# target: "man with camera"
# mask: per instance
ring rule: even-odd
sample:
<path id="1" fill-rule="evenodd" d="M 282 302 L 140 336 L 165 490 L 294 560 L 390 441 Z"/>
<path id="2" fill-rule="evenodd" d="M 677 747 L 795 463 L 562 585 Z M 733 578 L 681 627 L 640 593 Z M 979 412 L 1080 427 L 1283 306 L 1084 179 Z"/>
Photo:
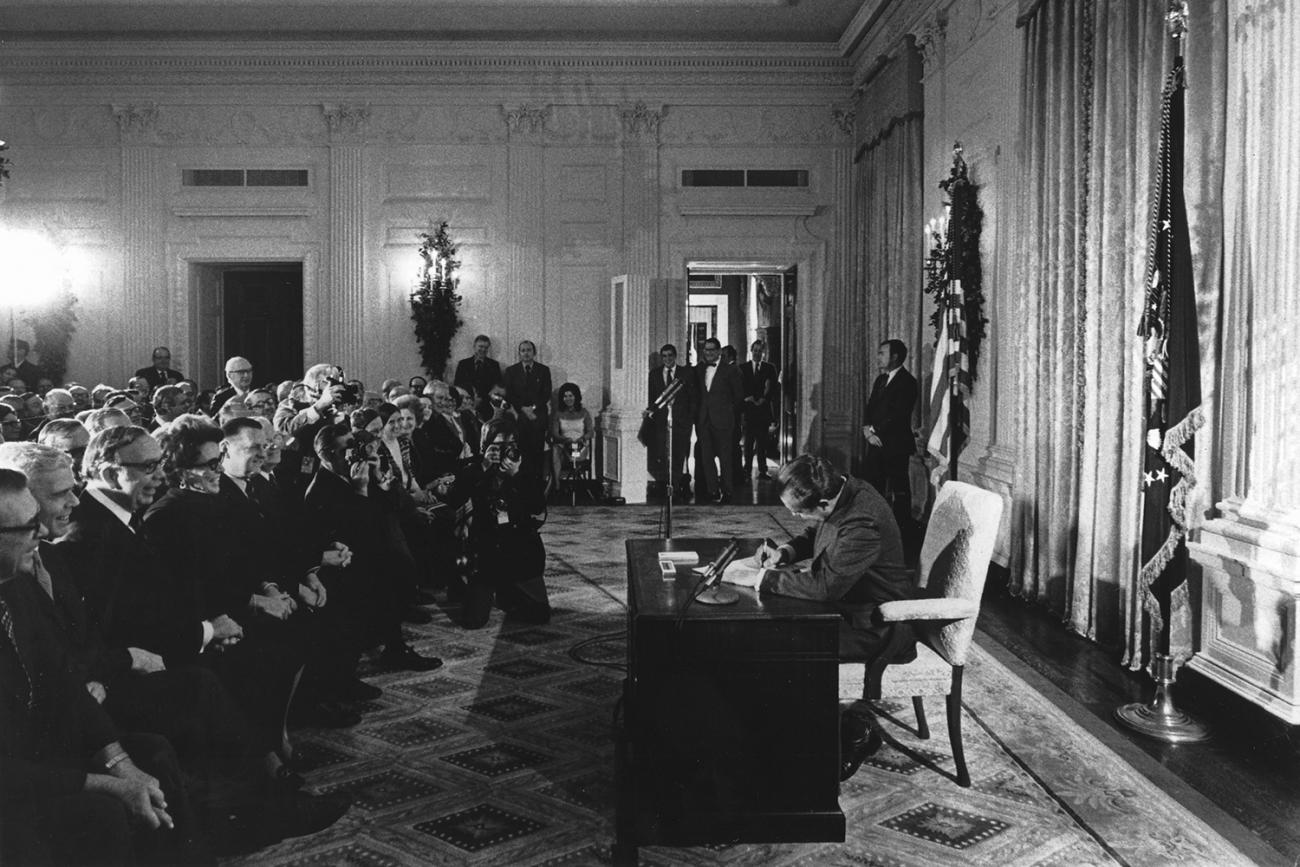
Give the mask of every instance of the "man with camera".
<path id="1" fill-rule="evenodd" d="M 472 570 L 465 593 L 461 624 L 473 630 L 486 624 L 494 601 L 510 618 L 537 625 L 549 622 L 551 611 L 544 579 L 545 549 L 539 531 L 545 507 L 544 493 L 522 470 L 523 459 L 515 418 L 504 417 L 487 422 L 483 435 L 483 458 L 461 469 L 447 499 L 455 507 L 471 501 L 469 536 Z"/>
<path id="2" fill-rule="evenodd" d="M 323 427 L 344 421 L 347 412 L 359 405 L 361 397 L 356 388 L 345 383 L 342 368 L 332 363 L 319 363 L 308 368 L 303 377 L 303 387 L 300 401 L 292 395 L 279 404 L 272 423 L 286 438 L 283 462 L 298 465 L 295 488 L 300 491 L 304 489 L 318 468 L 317 457 L 313 444 L 315 436 Z"/>

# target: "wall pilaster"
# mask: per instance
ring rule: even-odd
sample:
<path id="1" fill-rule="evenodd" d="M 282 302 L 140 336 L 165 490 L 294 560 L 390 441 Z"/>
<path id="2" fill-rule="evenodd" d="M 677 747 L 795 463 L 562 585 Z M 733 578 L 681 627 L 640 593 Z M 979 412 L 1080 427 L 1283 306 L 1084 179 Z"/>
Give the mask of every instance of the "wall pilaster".
<path id="1" fill-rule="evenodd" d="M 122 309 L 128 313 L 121 320 L 120 338 L 110 352 L 116 351 L 117 357 L 104 360 L 106 369 L 134 369 L 133 360 L 147 358 L 153 346 L 172 343 L 168 307 L 154 302 L 163 290 L 162 262 L 161 199 L 158 158 L 155 142 L 158 114 L 156 106 L 149 105 L 113 105 L 112 111 L 119 130 L 121 151 Z"/>
<path id="2" fill-rule="evenodd" d="M 826 409 L 822 429 L 822 454 L 842 469 L 849 471 L 854 444 L 854 432 L 859 426 L 866 389 L 865 359 L 862 350 L 862 303 L 857 297 L 862 290 L 854 278 L 853 252 L 859 246 L 854 237 L 854 191 L 853 166 L 854 112 L 850 109 L 832 109 L 832 117 L 844 138 L 831 154 L 831 187 L 836 193 L 830 284 L 826 293 L 825 325 L 825 346 L 843 348 L 822 357 L 823 405 Z"/>
<path id="3" fill-rule="evenodd" d="M 332 291 L 331 304 L 321 308 L 318 315 L 324 318 L 320 331 L 326 336 L 320 347 L 321 359 L 307 359 L 308 363 L 329 360 L 342 365 L 351 373 L 365 375 L 364 320 L 365 313 L 364 196 L 365 132 L 370 113 L 368 106 L 344 105 L 324 105 L 323 109 L 329 135 L 329 226 L 328 283 Z"/>
<path id="4" fill-rule="evenodd" d="M 502 350 L 502 363 L 509 364 L 515 361 L 515 343 L 526 338 L 538 345 L 539 359 L 544 362 L 551 353 L 546 343 L 545 194 L 545 156 L 544 139 L 551 112 L 549 107 L 523 105 L 512 108 L 502 108 L 507 128 L 507 148 L 506 291 L 508 299 L 506 331 L 512 344 Z"/>

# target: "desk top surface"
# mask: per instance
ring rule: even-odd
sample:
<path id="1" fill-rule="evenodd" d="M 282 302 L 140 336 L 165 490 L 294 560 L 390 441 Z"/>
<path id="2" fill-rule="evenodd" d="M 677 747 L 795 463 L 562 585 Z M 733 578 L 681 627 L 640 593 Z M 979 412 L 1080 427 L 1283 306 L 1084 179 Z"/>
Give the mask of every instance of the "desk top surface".
<path id="1" fill-rule="evenodd" d="M 628 604 L 631 617 L 676 618 L 702 580 L 693 570 L 698 566 L 704 566 L 721 552 L 729 540 L 724 538 L 676 538 L 671 540 L 639 538 L 626 540 L 628 564 Z M 708 605 L 695 601 L 686 609 L 685 620 L 730 619 L 837 619 L 841 616 L 832 604 L 764 594 L 760 595 L 757 590 L 726 584 L 740 594 L 737 603 L 725 605 Z M 699 564 L 677 566 L 675 579 L 665 579 L 660 572 L 658 554 L 664 551 L 693 551 L 699 553 Z M 751 557 L 762 540 L 741 538 L 738 557 Z"/>

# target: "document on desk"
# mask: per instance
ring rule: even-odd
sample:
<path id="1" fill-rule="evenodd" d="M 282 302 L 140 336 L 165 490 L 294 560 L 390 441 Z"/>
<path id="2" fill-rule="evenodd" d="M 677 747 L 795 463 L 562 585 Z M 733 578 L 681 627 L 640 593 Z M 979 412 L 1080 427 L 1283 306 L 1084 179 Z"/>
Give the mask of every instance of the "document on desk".
<path id="1" fill-rule="evenodd" d="M 809 561 L 803 561 L 778 567 L 760 567 L 754 557 L 734 560 L 725 570 L 721 580 L 727 583 L 757 589 L 768 574 L 804 572 L 808 570 Z"/>

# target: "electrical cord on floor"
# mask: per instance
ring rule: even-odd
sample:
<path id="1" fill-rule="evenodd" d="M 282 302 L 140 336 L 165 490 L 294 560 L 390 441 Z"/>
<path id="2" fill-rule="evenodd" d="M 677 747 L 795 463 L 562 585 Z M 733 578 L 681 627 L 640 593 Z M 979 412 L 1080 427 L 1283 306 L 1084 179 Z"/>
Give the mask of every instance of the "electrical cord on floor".
<path id="1" fill-rule="evenodd" d="M 626 643 L 627 631 L 623 630 L 616 632 L 606 633 L 586 639 L 570 647 L 567 654 L 575 661 L 582 664 L 615 669 L 626 672 L 627 668 L 626 664 L 622 662 L 613 662 L 587 658 L 582 655 L 582 651 L 595 645 L 617 641 Z"/>

